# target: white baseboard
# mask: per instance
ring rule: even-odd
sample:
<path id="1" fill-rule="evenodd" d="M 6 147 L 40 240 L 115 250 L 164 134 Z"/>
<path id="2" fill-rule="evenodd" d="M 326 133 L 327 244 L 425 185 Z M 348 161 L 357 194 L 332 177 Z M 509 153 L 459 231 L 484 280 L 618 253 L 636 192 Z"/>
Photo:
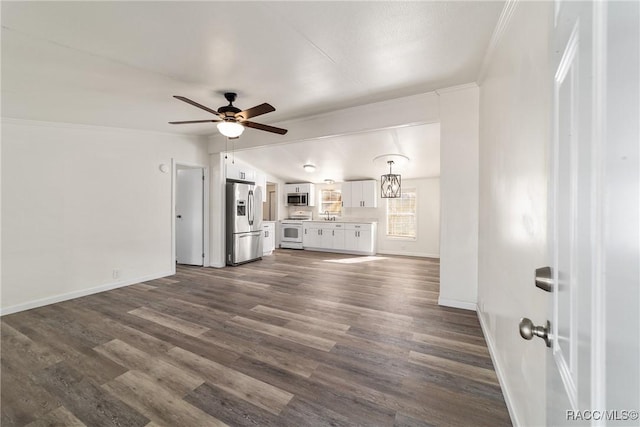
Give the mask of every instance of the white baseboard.
<path id="1" fill-rule="evenodd" d="M 308 248 L 306 247 L 302 249 L 306 251 L 324 252 L 329 253 L 333 253 L 349 255 L 359 255 L 374 256 L 377 254 L 374 252 L 350 251 L 346 250 L 327 249 L 319 248 Z"/>
<path id="2" fill-rule="evenodd" d="M 438 259 L 440 258 L 440 254 L 425 253 L 417 252 L 395 251 L 388 251 L 384 250 L 386 251 L 378 251 L 379 256 L 380 255 L 391 255 L 410 256 L 415 257 L 434 258 Z"/>
<path id="3" fill-rule="evenodd" d="M 475 303 L 462 301 L 439 298 L 438 301 L 438 305 L 468 310 L 477 311 L 477 304 Z"/>
<path id="4" fill-rule="evenodd" d="M 6 315 L 39 307 L 77 298 L 118 288 L 156 279 L 173 275 L 174 272 L 169 271 L 132 279 L 115 282 L 90 288 L 52 296 L 35 300 L 20 304 L 3 308 L 0 308 L 0 316 Z"/>
<path id="5" fill-rule="evenodd" d="M 513 426 L 518 427 L 522 426 L 522 424 L 513 405 L 513 399 L 511 398 L 511 394 L 506 382 L 503 368 L 494 343 L 487 324 L 484 313 L 478 310 L 477 313 L 483 334 L 488 347 L 491 358 L 506 404 Z"/>

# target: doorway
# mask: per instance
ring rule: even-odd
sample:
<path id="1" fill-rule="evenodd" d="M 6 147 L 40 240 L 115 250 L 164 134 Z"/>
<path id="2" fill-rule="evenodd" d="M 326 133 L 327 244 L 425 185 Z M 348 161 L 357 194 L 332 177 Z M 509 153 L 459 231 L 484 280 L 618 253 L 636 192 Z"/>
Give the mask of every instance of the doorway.
<path id="1" fill-rule="evenodd" d="M 266 201 L 263 205 L 263 220 L 268 221 L 277 221 L 277 207 L 278 203 L 277 194 L 277 186 L 275 183 L 267 182 L 265 192 L 266 190 Z"/>
<path id="2" fill-rule="evenodd" d="M 175 264 L 202 266 L 208 265 L 208 240 L 207 236 L 208 220 L 208 168 L 198 165 L 175 163 L 174 168 L 174 186 L 173 227 L 174 231 L 173 258 Z"/>

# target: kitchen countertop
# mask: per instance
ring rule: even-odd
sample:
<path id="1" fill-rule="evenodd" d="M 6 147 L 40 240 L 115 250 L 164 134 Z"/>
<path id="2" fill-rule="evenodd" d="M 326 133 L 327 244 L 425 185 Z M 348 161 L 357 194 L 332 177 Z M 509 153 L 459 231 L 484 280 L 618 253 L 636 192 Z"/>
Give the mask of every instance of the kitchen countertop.
<path id="1" fill-rule="evenodd" d="M 324 223 L 333 224 L 337 223 L 346 224 L 376 224 L 379 222 L 375 220 L 369 220 L 347 219 L 339 219 L 341 220 L 336 219 L 335 221 L 331 220 L 332 221 L 323 220 L 319 219 L 321 220 L 313 220 L 305 221 L 303 222 Z"/>

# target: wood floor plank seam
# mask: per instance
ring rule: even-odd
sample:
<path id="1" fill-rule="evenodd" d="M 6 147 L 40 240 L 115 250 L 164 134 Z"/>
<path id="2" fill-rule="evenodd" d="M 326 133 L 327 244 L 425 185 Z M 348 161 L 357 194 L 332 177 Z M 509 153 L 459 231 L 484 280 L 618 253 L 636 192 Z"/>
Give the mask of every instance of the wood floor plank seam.
<path id="1" fill-rule="evenodd" d="M 142 307 L 128 312 L 131 314 L 139 317 L 159 324 L 166 327 L 191 336 L 199 336 L 210 329 L 191 322 L 144 307 Z"/>
<path id="2" fill-rule="evenodd" d="M 235 316 L 227 322 L 237 324 L 244 327 L 258 331 L 265 334 L 291 341 L 313 348 L 324 351 L 329 351 L 335 346 L 336 342 L 324 338 L 312 336 L 294 330 L 259 322 L 240 316 Z"/>
<path id="3" fill-rule="evenodd" d="M 185 368 L 194 373 L 202 375 L 209 384 L 216 386 L 246 401 L 277 415 L 291 399 L 293 395 L 288 392 L 213 361 L 204 358 L 180 348 L 174 348 L 167 353 Z"/>

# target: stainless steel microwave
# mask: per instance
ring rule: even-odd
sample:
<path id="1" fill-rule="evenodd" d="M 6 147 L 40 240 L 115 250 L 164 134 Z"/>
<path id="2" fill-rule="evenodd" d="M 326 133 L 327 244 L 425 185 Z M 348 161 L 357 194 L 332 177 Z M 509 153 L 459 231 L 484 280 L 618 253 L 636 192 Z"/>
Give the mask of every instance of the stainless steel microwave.
<path id="1" fill-rule="evenodd" d="M 287 196 L 287 204 L 290 206 L 308 206 L 308 193 L 288 193 Z"/>

